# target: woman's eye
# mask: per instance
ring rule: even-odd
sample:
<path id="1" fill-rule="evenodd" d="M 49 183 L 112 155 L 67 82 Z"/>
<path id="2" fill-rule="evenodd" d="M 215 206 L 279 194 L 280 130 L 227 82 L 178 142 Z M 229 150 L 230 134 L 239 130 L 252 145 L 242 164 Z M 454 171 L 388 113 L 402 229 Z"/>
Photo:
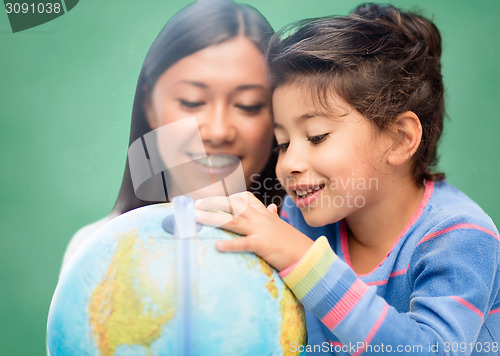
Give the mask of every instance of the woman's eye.
<path id="1" fill-rule="evenodd" d="M 321 134 L 323 135 L 309 136 L 307 140 L 314 144 L 318 144 L 322 142 L 327 138 L 329 134 Z"/>
<path id="2" fill-rule="evenodd" d="M 260 112 L 264 106 L 264 104 L 248 105 L 241 105 L 237 104 L 239 105 L 234 105 L 238 108 L 246 112 L 251 114 Z"/>
<path id="3" fill-rule="evenodd" d="M 287 149 L 289 145 L 289 142 L 285 143 L 279 144 L 277 144 L 277 146 L 273 148 L 273 151 L 276 153 L 285 152 Z"/>
<path id="4" fill-rule="evenodd" d="M 204 102 L 200 101 L 189 101 L 180 99 L 178 100 L 181 106 L 191 109 L 197 108 L 205 104 Z"/>

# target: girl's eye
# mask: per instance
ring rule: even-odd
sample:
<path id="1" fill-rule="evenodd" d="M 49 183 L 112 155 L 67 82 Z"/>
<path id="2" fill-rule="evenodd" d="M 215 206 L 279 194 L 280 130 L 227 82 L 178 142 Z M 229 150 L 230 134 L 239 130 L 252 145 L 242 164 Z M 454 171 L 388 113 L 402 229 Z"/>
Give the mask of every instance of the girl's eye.
<path id="1" fill-rule="evenodd" d="M 205 104 L 204 102 L 200 101 L 188 101 L 181 99 L 177 100 L 179 101 L 181 106 L 191 109 L 197 108 Z"/>
<path id="2" fill-rule="evenodd" d="M 264 106 L 264 104 L 248 105 L 241 105 L 237 104 L 239 105 L 234 105 L 238 108 L 242 110 L 247 113 L 252 114 L 260 112 Z"/>
<path id="3" fill-rule="evenodd" d="M 318 144 L 322 142 L 327 138 L 329 134 L 321 134 L 323 135 L 309 136 L 307 140 L 314 144 Z"/>
<path id="4" fill-rule="evenodd" d="M 284 151 L 286 151 L 289 145 L 289 142 L 285 143 L 279 144 L 272 150 L 276 153 L 286 152 Z"/>

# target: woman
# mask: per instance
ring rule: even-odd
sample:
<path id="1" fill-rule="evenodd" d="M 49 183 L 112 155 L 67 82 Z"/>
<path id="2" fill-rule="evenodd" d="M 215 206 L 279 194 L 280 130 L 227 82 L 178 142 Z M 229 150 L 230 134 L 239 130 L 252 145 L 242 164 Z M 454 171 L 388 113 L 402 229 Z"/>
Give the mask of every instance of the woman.
<path id="1" fill-rule="evenodd" d="M 117 215 L 148 204 L 168 201 L 181 186 L 180 193 L 193 192 L 219 180 L 241 168 L 245 188 L 254 193 L 266 205 L 274 201 L 279 203 L 283 194 L 277 187 L 274 174 L 275 158 L 272 154 L 273 138 L 270 105 L 270 89 L 267 80 L 263 54 L 274 31 L 265 18 L 256 10 L 250 6 L 226 0 L 206 0 L 190 4 L 169 20 L 150 47 L 139 76 L 133 107 L 128 158 L 120 191 L 112 212 L 106 217 L 79 230 L 71 240 L 64 257 L 63 268 L 78 247 L 92 232 Z M 156 156 L 168 167 L 168 157 L 181 157 L 180 164 L 166 171 L 157 167 L 147 171 L 149 158 L 149 169 Z M 188 123 L 187 128 L 191 130 L 194 119 L 199 131 L 176 135 L 176 131 L 171 129 L 165 136 L 163 127 L 180 127 L 171 124 L 183 122 Z M 197 133 L 204 146 L 195 148 Z M 189 137 L 194 137 L 195 145 L 186 144 Z"/>

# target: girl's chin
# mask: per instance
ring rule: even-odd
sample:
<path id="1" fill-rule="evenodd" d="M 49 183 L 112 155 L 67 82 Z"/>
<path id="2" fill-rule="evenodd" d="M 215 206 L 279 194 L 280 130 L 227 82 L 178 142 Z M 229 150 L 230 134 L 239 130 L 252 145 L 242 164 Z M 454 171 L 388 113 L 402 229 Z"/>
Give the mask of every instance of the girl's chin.
<path id="1" fill-rule="evenodd" d="M 321 212 L 315 211 L 309 211 L 305 209 L 301 209 L 301 211 L 305 221 L 309 226 L 314 227 L 320 227 L 335 223 L 341 220 L 341 218 L 337 218 L 331 215 L 327 215 L 325 211 Z"/>

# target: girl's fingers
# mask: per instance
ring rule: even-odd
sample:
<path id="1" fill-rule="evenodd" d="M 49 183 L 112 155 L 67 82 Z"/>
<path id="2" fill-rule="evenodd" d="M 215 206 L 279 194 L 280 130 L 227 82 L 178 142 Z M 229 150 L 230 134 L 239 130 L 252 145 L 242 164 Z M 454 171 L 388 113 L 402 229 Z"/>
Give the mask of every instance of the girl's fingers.
<path id="1" fill-rule="evenodd" d="M 216 196 L 200 199 L 195 202 L 195 208 L 203 210 L 221 210 L 236 216 L 242 214 L 249 206 L 257 210 L 265 209 L 265 207 L 251 192 L 242 192 L 228 196 Z"/>
<path id="2" fill-rule="evenodd" d="M 220 211 L 221 212 L 210 211 L 195 209 L 195 213 L 196 221 L 201 224 L 216 227 L 220 227 L 228 223 L 233 219 L 233 215 Z"/>
<path id="3" fill-rule="evenodd" d="M 278 211 L 276 204 L 273 203 L 268 206 L 267 205 L 267 210 L 272 213 L 275 214 L 277 214 L 277 209 Z"/>
<path id="4" fill-rule="evenodd" d="M 218 210 L 234 215 L 239 215 L 247 208 L 248 204 L 248 200 L 240 197 L 236 197 L 233 195 L 228 197 L 226 196 L 215 196 L 197 200 L 195 203 L 195 208 L 202 210 Z"/>
<path id="5" fill-rule="evenodd" d="M 219 212 L 210 211 L 195 209 L 195 213 L 196 221 L 201 224 L 220 228 L 229 230 L 237 234 L 246 235 L 249 231 L 250 226 L 250 222 L 240 217 L 235 217 L 228 213 L 219 211 Z"/>
<path id="6" fill-rule="evenodd" d="M 255 239 L 247 237 L 241 237 L 231 240 L 221 240 L 217 241 L 215 245 L 218 251 L 223 252 L 256 252 L 257 244 Z"/>

